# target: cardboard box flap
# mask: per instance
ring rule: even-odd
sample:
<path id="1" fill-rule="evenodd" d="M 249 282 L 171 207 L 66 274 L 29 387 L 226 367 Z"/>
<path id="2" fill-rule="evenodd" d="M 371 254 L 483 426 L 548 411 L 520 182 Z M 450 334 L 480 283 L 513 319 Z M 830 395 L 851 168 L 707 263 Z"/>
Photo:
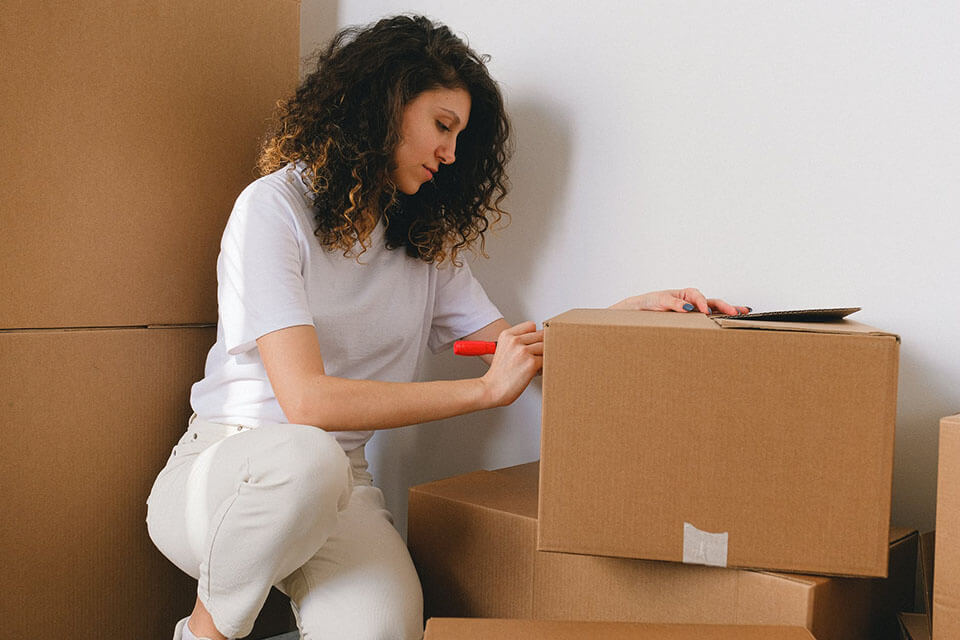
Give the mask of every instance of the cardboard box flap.
<path id="1" fill-rule="evenodd" d="M 746 329 L 841 334 L 847 335 L 856 334 L 893 337 L 899 342 L 900 338 L 895 334 L 877 329 L 868 325 L 845 319 L 822 321 L 808 321 L 802 322 L 763 320 L 751 319 L 748 315 L 740 318 L 724 316 L 725 317 L 711 317 L 723 329 Z"/>
<path id="2" fill-rule="evenodd" d="M 892 546 L 906 539 L 918 534 L 918 530 L 904 527 L 897 527 L 891 526 L 890 531 L 890 536 L 889 541 Z"/>
<path id="3" fill-rule="evenodd" d="M 847 308 L 812 309 L 761 312 L 754 312 L 744 315 L 712 314 L 711 318 L 748 318 L 758 320 L 809 322 L 827 322 L 842 319 L 851 314 L 861 310 L 861 307 L 849 307 Z"/>
<path id="4" fill-rule="evenodd" d="M 538 505 L 538 462 L 495 471 L 478 471 L 455 477 L 411 487 L 410 492 L 426 494 L 452 501 L 468 503 L 476 507 L 500 511 L 536 521 Z M 518 486 L 525 489 L 533 490 L 519 490 Z"/>

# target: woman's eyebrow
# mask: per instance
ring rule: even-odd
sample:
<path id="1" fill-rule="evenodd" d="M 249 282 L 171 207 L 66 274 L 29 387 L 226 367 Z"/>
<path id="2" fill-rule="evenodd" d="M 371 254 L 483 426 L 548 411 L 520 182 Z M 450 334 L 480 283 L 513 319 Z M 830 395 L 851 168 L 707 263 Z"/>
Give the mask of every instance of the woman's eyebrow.
<path id="1" fill-rule="evenodd" d="M 453 111 L 449 109 L 444 107 L 440 107 L 441 110 L 447 112 L 453 119 L 455 123 L 456 124 L 460 124 L 461 121 L 458 115 Z"/>

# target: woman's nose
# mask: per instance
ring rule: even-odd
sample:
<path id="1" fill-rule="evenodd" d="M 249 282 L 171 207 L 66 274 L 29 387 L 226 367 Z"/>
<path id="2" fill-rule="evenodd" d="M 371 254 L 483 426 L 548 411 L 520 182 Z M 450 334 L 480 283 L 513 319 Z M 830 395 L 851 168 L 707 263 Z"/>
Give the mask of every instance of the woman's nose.
<path id="1" fill-rule="evenodd" d="M 441 163 L 446 164 L 452 164 L 455 160 L 455 142 L 452 143 L 440 145 L 437 150 L 437 156 Z"/>

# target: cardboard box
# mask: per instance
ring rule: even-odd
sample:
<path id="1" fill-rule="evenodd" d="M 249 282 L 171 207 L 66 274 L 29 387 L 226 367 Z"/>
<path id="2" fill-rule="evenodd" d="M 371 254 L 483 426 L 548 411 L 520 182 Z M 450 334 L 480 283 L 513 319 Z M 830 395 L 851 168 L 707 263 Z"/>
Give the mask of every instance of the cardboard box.
<path id="1" fill-rule="evenodd" d="M 917 535 L 905 530 L 888 532 L 891 577 L 887 579 L 834 578 L 730 569 L 654 561 L 543 552 L 536 551 L 538 465 L 533 463 L 496 471 L 481 471 L 412 487 L 409 493 L 408 544 L 423 585 L 427 617 L 480 617 L 632 622 L 803 626 L 819 640 L 898 639 L 897 612 L 913 606 Z"/>
<path id="2" fill-rule="evenodd" d="M 654 624 L 614 622 L 545 621 L 531 620 L 434 618 L 427 621 L 424 640 L 546 640 L 580 640 L 587 638 L 610 640 L 815 640 L 807 630 L 798 627 Z"/>
<path id="3" fill-rule="evenodd" d="M 778 322 L 712 318 L 698 314 L 579 309 L 567 312 L 545 323 L 545 341 L 538 549 L 542 550 L 837 575 L 886 576 L 891 493 L 899 343 L 897 337 L 854 322 Z"/>
<path id="4" fill-rule="evenodd" d="M 104 0 L 55 4 L 13 0 L 4 2 L 0 24 L 0 86 L 6 87 L 0 109 L 0 174 L 4 179 L 0 197 L 0 270 L 6 283 L 0 315 L 1 328 L 149 325 L 217 322 L 215 263 L 224 223 L 240 190 L 256 177 L 256 155 L 275 102 L 294 88 L 297 80 L 299 48 L 299 2 L 295 0 L 166 1 Z"/>
<path id="5" fill-rule="evenodd" d="M 940 425 L 936 523 L 936 556 L 934 570 L 932 622 L 932 640 L 955 640 L 960 637 L 960 414 L 942 418 Z"/>
<path id="6" fill-rule="evenodd" d="M 3 444 L 0 448 L 0 514 L 0 563 L 4 568 L 6 584 L 0 606 L 3 638 L 68 638 L 80 640 L 114 637 L 169 638 L 176 621 L 193 610 L 197 584 L 161 555 L 147 536 L 145 503 L 153 481 L 184 429 L 190 413 L 188 397 L 190 385 L 201 376 L 206 352 L 215 339 L 214 327 L 197 328 L 0 331 L 0 396 L 3 400 Z M 282 600 L 268 610 L 254 637 L 266 637 L 292 628 L 289 605 Z"/>

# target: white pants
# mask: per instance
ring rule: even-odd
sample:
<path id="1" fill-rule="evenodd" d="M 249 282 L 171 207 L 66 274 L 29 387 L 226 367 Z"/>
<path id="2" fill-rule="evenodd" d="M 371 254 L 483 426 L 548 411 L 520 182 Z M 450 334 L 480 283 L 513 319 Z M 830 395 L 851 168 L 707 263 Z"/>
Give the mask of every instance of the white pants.
<path id="1" fill-rule="evenodd" d="M 255 428 L 206 422 L 194 417 L 155 482 L 147 502 L 147 524 L 150 537 L 165 556 L 198 581 L 198 594 L 220 632 L 231 638 L 248 635 L 272 585 L 289 595 L 303 640 L 352 639 L 416 639 L 422 636 L 422 596 L 419 581 L 403 540 L 395 530 L 379 489 L 373 486 L 361 448 L 346 454 L 333 436 L 318 428 L 292 424 L 270 424 Z"/>

